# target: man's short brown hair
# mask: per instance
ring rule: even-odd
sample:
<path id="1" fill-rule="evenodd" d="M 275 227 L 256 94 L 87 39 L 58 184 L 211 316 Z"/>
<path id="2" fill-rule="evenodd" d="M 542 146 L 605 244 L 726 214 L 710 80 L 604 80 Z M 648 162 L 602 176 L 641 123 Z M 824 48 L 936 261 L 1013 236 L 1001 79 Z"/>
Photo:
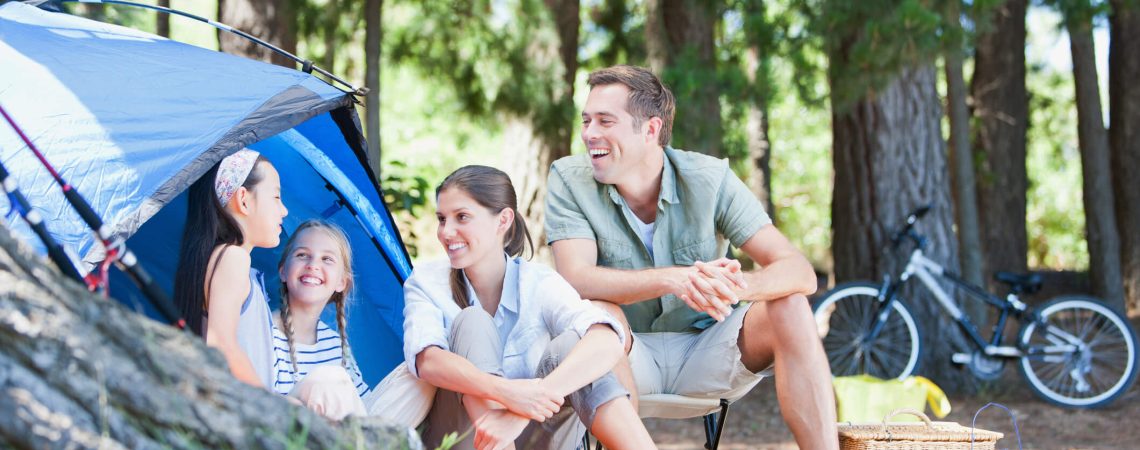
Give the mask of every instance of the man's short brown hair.
<path id="1" fill-rule="evenodd" d="M 671 129 L 675 112 L 675 99 L 672 93 L 650 70 L 641 67 L 625 65 L 619 65 L 595 71 L 589 75 L 588 82 L 591 89 L 598 86 L 617 84 L 625 85 L 631 92 L 627 102 L 627 109 L 634 119 L 633 127 L 639 128 L 643 121 L 655 117 L 661 118 L 663 124 L 659 133 L 659 144 L 664 146 L 669 144 L 671 137 Z"/>

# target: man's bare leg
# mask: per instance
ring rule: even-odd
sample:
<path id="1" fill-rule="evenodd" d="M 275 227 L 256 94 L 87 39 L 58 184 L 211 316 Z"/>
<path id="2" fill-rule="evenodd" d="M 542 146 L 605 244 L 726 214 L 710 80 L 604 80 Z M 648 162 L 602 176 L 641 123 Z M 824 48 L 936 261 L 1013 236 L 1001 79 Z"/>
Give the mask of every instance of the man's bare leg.
<path id="1" fill-rule="evenodd" d="M 754 373 L 764 369 L 774 362 L 777 397 L 784 419 L 801 449 L 838 449 L 835 402 L 829 365 L 816 329 L 807 298 L 801 295 L 794 295 L 787 298 L 765 302 L 754 302 L 746 314 L 738 341 L 744 365 Z"/>
<path id="2" fill-rule="evenodd" d="M 630 394 L 630 401 L 635 412 L 638 411 L 639 402 L 637 387 L 628 356 L 632 348 L 633 339 L 628 322 L 620 306 L 606 301 L 590 301 L 593 305 L 609 313 L 621 323 L 624 329 L 625 337 L 625 344 L 624 351 L 626 356 L 620 359 L 616 366 L 612 369 L 614 374 L 622 385 Z"/>

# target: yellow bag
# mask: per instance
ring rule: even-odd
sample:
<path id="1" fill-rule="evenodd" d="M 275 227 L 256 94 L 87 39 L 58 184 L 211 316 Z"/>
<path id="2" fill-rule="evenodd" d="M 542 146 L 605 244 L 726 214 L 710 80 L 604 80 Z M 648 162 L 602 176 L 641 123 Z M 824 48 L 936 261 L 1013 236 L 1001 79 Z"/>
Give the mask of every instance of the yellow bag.
<path id="1" fill-rule="evenodd" d="M 951 407 L 945 394 L 939 387 L 927 378 L 919 376 L 912 376 L 902 380 L 882 380 L 869 375 L 858 375 L 833 378 L 833 385 L 836 393 L 838 422 L 864 422 L 879 421 L 890 412 L 902 408 L 912 408 L 920 411 L 924 410 L 924 405 L 928 403 L 934 416 L 942 418 L 949 414 Z M 906 417 L 907 421 L 918 421 L 917 417 Z"/>

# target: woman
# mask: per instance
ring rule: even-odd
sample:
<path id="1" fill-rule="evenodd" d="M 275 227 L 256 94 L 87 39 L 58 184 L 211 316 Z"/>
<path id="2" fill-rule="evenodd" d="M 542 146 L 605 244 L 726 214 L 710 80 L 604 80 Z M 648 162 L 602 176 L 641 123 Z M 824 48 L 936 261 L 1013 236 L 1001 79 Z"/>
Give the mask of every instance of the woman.
<path id="1" fill-rule="evenodd" d="M 508 176 L 495 168 L 468 165 L 449 175 L 437 189 L 438 238 L 449 259 L 418 265 L 405 284 L 405 356 L 408 369 L 417 377 L 438 388 L 426 422 L 424 442 L 431 449 L 449 432 L 463 433 L 474 420 L 476 435 L 459 443 L 459 447 L 484 449 L 521 448 L 575 448 L 588 427 L 607 448 L 653 448 L 653 443 L 628 398 L 628 394 L 610 371 L 622 356 L 623 332 L 618 321 L 583 299 L 553 269 L 518 258 L 526 247 L 534 247 L 517 207 L 516 194 Z"/>

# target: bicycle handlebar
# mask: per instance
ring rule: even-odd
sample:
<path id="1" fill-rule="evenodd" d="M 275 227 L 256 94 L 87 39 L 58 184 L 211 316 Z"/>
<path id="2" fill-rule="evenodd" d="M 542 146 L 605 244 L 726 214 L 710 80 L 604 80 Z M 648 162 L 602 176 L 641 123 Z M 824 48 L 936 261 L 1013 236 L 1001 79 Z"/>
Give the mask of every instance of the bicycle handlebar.
<path id="1" fill-rule="evenodd" d="M 907 216 L 904 226 L 894 233 L 891 239 L 893 246 L 897 248 L 902 242 L 905 237 L 910 237 L 921 245 L 923 239 L 914 233 L 913 228 L 915 223 L 933 209 L 934 204 L 926 204 L 918 207 L 911 211 Z"/>

